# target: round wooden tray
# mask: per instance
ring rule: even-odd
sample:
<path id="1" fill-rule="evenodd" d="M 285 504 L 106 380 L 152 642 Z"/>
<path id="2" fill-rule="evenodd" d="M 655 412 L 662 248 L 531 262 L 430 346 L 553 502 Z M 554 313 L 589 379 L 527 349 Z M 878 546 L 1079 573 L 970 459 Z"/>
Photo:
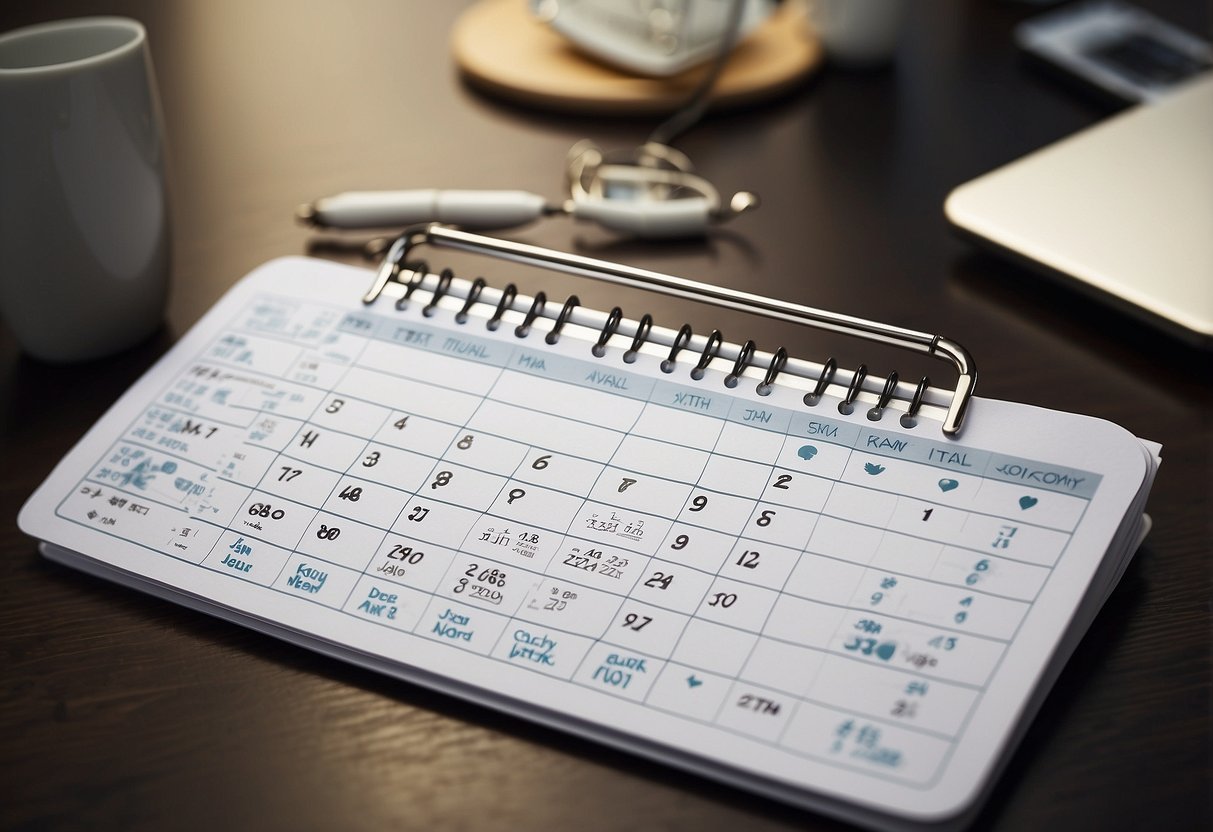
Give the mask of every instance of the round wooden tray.
<path id="1" fill-rule="evenodd" d="M 452 30 L 451 48 L 458 66 L 470 83 L 492 94 L 520 103 L 564 112 L 599 114 L 643 114 L 671 112 L 686 101 L 707 70 L 704 65 L 669 78 L 651 78 L 629 75 L 578 52 L 570 42 L 531 16 L 525 0 L 482 0 L 463 13 Z M 799 3 L 785 3 L 738 45 L 710 94 L 714 108 L 755 103 L 785 93 L 809 77 L 822 63 L 823 51 Z"/>

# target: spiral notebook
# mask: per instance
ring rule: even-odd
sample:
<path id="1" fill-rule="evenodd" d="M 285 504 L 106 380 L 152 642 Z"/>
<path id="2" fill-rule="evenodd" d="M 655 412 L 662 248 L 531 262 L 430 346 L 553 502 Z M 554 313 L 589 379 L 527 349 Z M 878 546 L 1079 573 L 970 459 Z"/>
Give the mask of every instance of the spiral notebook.
<path id="1" fill-rule="evenodd" d="M 875 828 L 960 827 L 968 821 L 1144 535 L 1143 509 L 1161 449 L 1101 420 L 972 396 L 977 372 L 965 350 L 943 338 L 432 226 L 398 241 L 378 273 L 304 258 L 276 259 L 244 278 L 92 427 L 24 506 L 19 523 L 49 558 L 350 662 L 571 732 L 738 787 Z M 940 358 L 958 380 L 945 388 L 800 359 L 630 316 L 468 281 L 407 259 L 421 245 L 472 250 L 740 307 L 903 346 Z"/>

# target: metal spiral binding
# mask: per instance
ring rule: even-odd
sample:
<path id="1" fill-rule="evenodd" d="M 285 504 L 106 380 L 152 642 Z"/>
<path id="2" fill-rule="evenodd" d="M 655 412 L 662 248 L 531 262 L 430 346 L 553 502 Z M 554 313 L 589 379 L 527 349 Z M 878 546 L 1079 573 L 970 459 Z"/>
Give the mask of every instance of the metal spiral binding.
<path id="1" fill-rule="evenodd" d="M 838 410 L 851 413 L 861 393 L 877 400 L 866 416 L 877 422 L 894 399 L 910 403 L 899 424 L 912 428 L 924 403 L 944 408 L 943 433 L 950 436 L 958 435 L 974 391 L 977 375 L 972 357 L 962 346 L 947 338 L 604 261 L 429 224 L 407 230 L 391 244 L 363 301 L 371 305 L 392 282 L 405 287 L 397 305 L 402 307 L 428 278 L 432 283 L 434 296 L 424 310 L 430 315 L 443 295 L 456 295 L 448 269 L 433 279 L 424 261 L 402 266 L 410 252 L 419 245 L 443 247 L 534 265 L 620 285 L 634 286 L 673 296 L 809 326 L 902 348 L 949 362 L 957 373 L 956 387 L 950 391 L 932 387 L 926 375 L 913 387 L 891 372 L 885 380 L 869 375 L 864 364 L 852 373 Z M 515 334 L 525 338 L 537 318 L 554 318 L 557 322 L 546 338 L 553 344 L 567 323 L 600 330 L 591 353 L 603 358 L 609 340 L 618 333 L 633 338 L 624 358 L 634 360 L 644 344 L 670 347 L 669 357 L 661 362 L 663 372 L 674 372 L 681 351 L 693 349 L 700 353 L 690 377 L 702 380 L 710 364 L 718 358 L 734 362 L 725 382 L 735 387 L 748 368 L 766 361 L 766 372 L 756 392 L 767 396 L 780 374 L 808 379 L 815 386 L 803 398 L 805 406 L 817 407 L 839 370 L 833 357 L 821 365 L 790 358 L 782 347 L 770 354 L 758 351 L 752 340 L 739 345 L 725 342 L 718 329 L 705 337 L 694 335 L 688 324 L 675 331 L 655 327 L 649 314 L 637 321 L 625 320 L 619 306 L 605 314 L 581 307 L 576 296 L 570 296 L 558 314 L 546 311 L 544 294 L 522 299 L 527 308 L 515 310 L 518 290 L 512 282 L 502 290 L 486 327 L 497 330 L 507 312 L 526 313 Z M 479 277 L 467 289 L 466 299 L 454 319 L 464 324 L 474 304 L 494 302 L 481 299 L 488 285 Z"/>
<path id="2" fill-rule="evenodd" d="M 574 308 L 581 304 L 577 295 L 569 295 L 564 304 L 552 328 L 545 337 L 545 342 L 551 346 L 557 343 L 561 331 L 567 322 Z"/>
<path id="3" fill-rule="evenodd" d="M 653 321 L 652 316 L 646 313 L 642 317 L 638 323 L 636 332 L 632 342 L 628 350 L 623 354 L 622 358 L 625 363 L 634 363 L 640 350 L 651 335 Z"/>
<path id="4" fill-rule="evenodd" d="M 711 361 L 717 357 L 723 342 L 723 336 L 719 330 L 713 329 L 706 341 L 697 364 L 690 372 L 691 378 L 697 381 L 702 380 Z"/>
<path id="5" fill-rule="evenodd" d="M 608 314 L 606 321 L 602 327 L 596 344 L 592 347 L 591 352 L 595 357 L 600 358 L 606 354 L 606 345 L 609 340 L 615 333 L 619 327 L 623 317 L 622 309 L 618 306 L 614 306 Z"/>
<path id="6" fill-rule="evenodd" d="M 667 358 L 660 365 L 662 371 L 666 373 L 670 373 L 674 372 L 678 353 L 686 347 L 693 335 L 693 328 L 688 324 L 683 324 L 676 335 L 669 354 Z"/>

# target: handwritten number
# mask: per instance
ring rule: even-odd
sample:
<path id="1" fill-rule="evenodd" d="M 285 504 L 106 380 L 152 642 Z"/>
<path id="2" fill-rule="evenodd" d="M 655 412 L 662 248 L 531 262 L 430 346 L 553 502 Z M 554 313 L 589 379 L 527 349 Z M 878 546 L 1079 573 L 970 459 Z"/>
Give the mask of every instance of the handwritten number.
<path id="1" fill-rule="evenodd" d="M 739 566 L 750 569 L 756 569 L 759 562 L 759 552 L 751 550 L 745 550 L 739 557 L 736 562 Z"/>

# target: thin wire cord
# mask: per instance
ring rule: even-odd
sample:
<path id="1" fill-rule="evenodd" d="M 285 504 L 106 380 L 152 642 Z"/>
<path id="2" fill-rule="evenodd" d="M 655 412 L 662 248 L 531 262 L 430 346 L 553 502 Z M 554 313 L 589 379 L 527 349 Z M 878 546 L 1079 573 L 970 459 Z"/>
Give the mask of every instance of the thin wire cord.
<path id="1" fill-rule="evenodd" d="M 727 25 L 723 34 L 720 49 L 707 73 L 684 105 L 652 131 L 647 141 L 667 145 L 701 119 L 710 104 L 709 95 L 730 57 L 737 40 L 740 28 L 743 8 L 747 0 L 732 0 Z"/>

